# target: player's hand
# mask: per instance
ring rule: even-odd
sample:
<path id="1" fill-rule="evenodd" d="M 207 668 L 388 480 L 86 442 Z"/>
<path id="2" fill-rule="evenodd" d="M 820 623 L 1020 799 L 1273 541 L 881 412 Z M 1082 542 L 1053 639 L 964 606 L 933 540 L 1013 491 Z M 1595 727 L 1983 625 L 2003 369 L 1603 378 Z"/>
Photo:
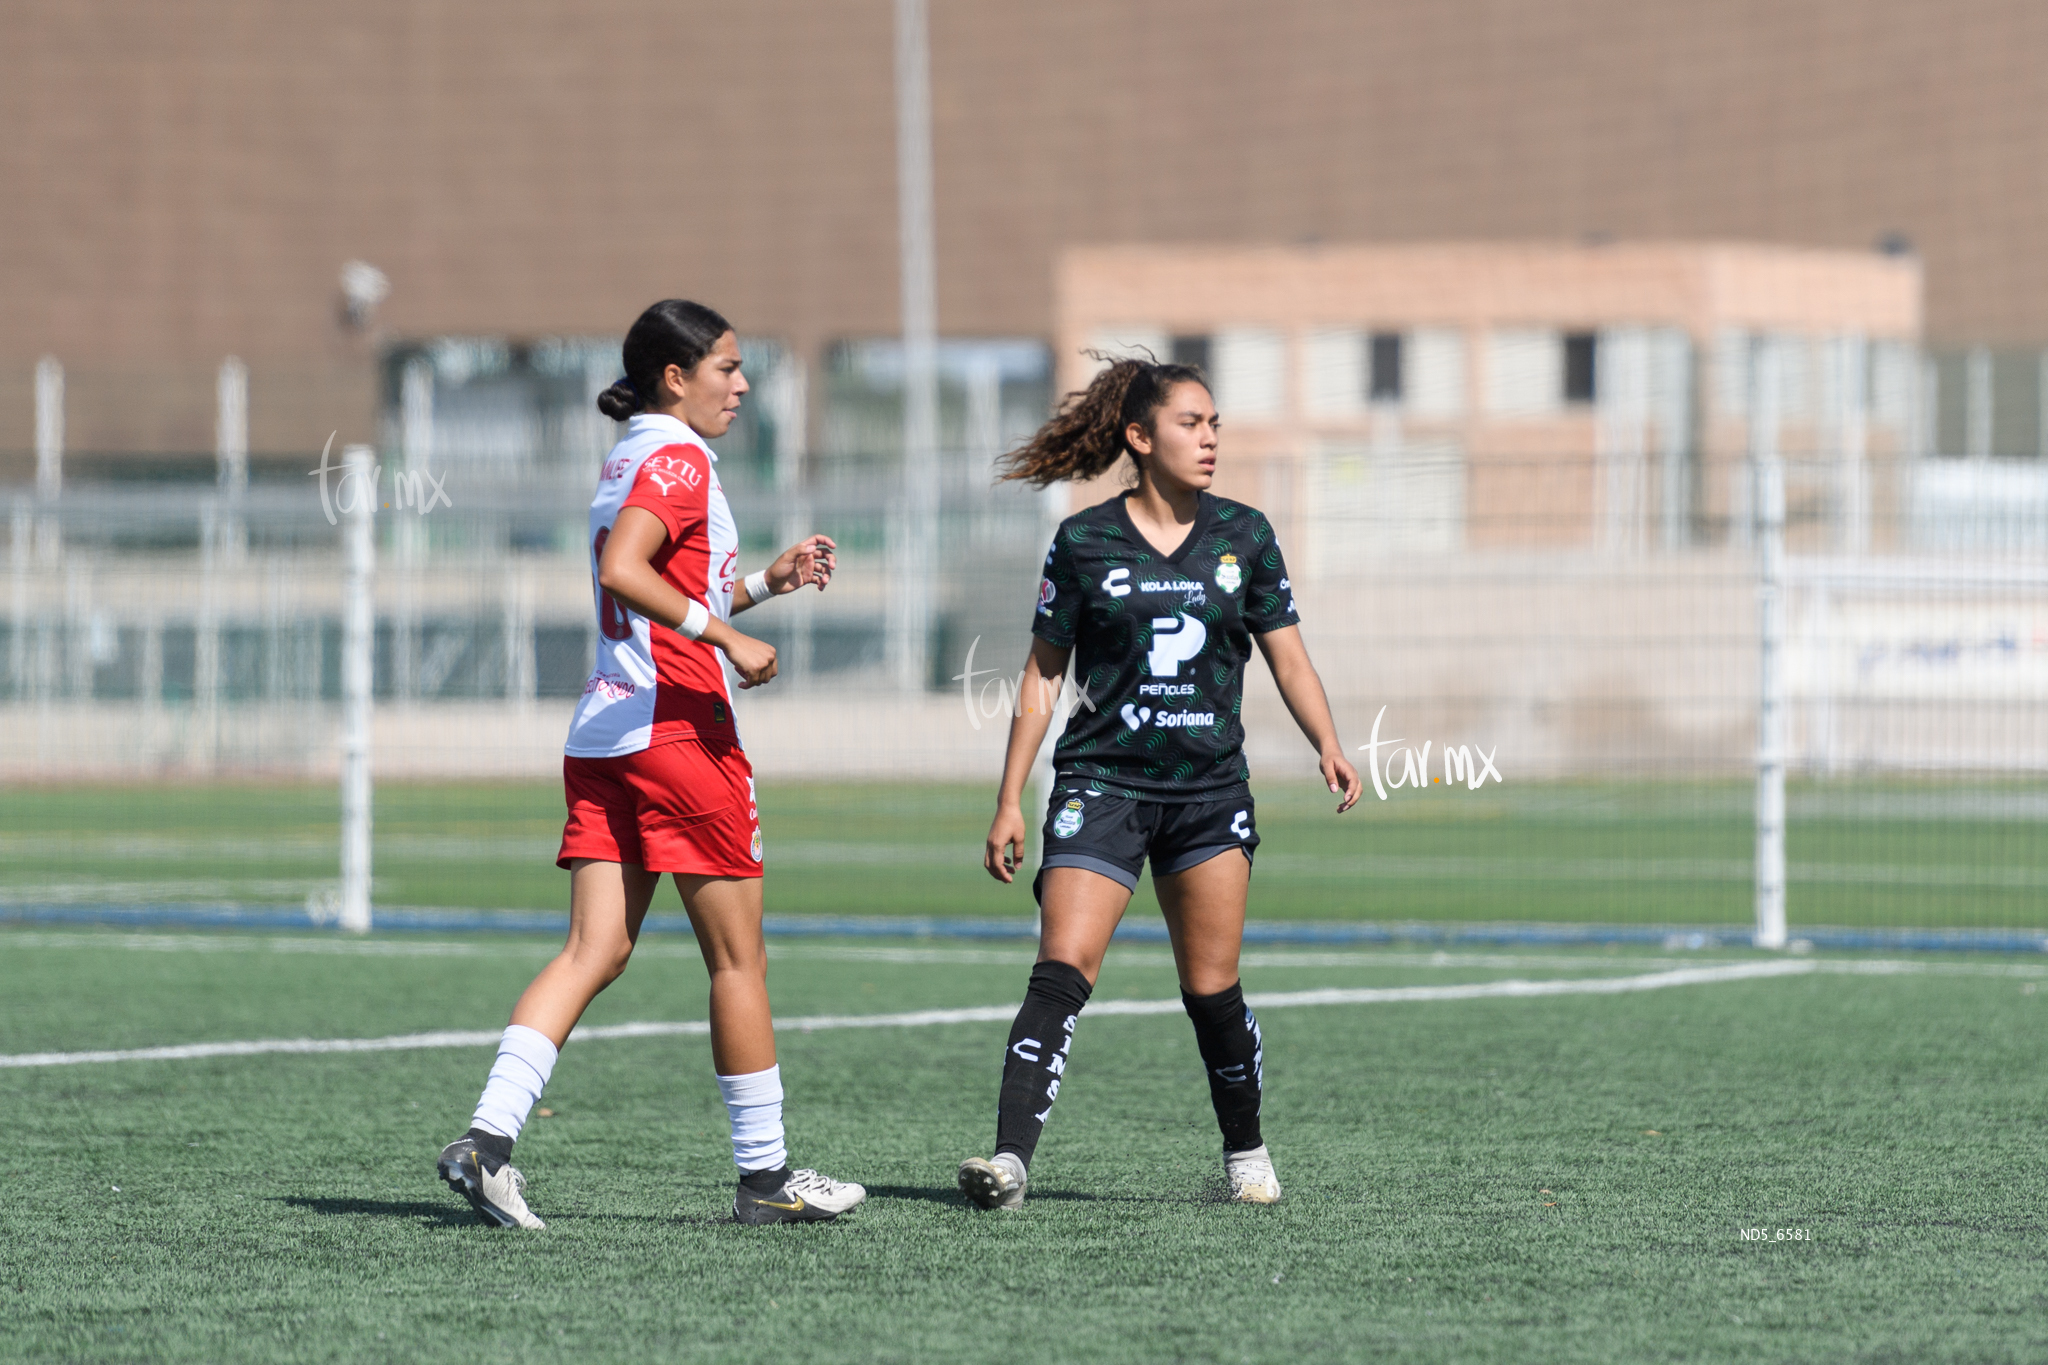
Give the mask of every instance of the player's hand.
<path id="1" fill-rule="evenodd" d="M 780 595 L 792 592 L 802 586 L 815 584 L 821 592 L 825 590 L 836 567 L 836 543 L 823 534 L 814 534 L 792 547 L 777 558 L 766 571 L 767 583 L 772 593 Z"/>
<path id="2" fill-rule="evenodd" d="M 1320 763 L 1322 775 L 1331 792 L 1343 796 L 1336 813 L 1348 811 L 1360 798 L 1363 788 L 1362 780 L 1356 769 L 1340 750 L 1334 749 L 1322 755 Z"/>
<path id="3" fill-rule="evenodd" d="M 1024 862 L 1026 826 L 1020 807 L 1013 805 L 999 807 L 989 832 L 985 847 L 984 866 L 991 876 L 1005 884 L 1013 883 L 1015 870 Z"/>
<path id="4" fill-rule="evenodd" d="M 735 669 L 742 676 L 742 689 L 764 685 L 777 675 L 777 651 L 773 646 L 759 640 L 734 632 L 734 637 L 723 649 Z"/>

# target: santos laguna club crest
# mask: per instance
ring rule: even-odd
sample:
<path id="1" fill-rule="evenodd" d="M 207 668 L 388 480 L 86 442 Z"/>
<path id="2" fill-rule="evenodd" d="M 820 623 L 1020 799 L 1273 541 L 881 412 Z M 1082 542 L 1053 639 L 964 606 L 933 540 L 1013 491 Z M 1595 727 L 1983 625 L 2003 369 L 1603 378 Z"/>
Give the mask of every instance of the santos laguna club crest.
<path id="1" fill-rule="evenodd" d="M 1226 554 L 1221 557 L 1214 577 L 1217 584 L 1225 593 L 1236 594 L 1242 582 L 1242 572 L 1237 556 Z"/>
<path id="2" fill-rule="evenodd" d="M 1052 828 L 1055 835 L 1061 838 L 1070 838 L 1082 828 L 1084 817 L 1083 802 L 1077 798 L 1067 801 L 1054 820 Z"/>

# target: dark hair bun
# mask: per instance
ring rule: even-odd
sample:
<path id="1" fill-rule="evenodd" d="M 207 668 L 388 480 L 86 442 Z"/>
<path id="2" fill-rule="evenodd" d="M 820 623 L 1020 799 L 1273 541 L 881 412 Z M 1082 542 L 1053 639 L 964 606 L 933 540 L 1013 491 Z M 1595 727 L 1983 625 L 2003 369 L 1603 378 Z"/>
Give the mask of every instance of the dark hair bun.
<path id="1" fill-rule="evenodd" d="M 660 394 L 667 367 L 674 365 L 688 375 L 732 328 L 722 316 L 706 306 L 685 300 L 663 300 L 646 308 L 628 331 L 621 348 L 625 375 L 597 397 L 598 410 L 618 422 L 646 410 L 648 398 Z"/>

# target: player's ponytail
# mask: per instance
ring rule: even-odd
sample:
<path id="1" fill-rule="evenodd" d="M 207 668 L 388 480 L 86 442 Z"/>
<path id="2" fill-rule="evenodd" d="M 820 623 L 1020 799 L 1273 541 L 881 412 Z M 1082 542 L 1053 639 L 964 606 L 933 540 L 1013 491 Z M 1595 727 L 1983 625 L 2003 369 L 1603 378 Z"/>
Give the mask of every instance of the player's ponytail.
<path id="1" fill-rule="evenodd" d="M 621 351 L 626 375 L 598 395 L 596 402 L 601 413 L 615 421 L 623 421 L 646 409 L 648 396 L 658 393 L 667 367 L 672 364 L 689 374 L 715 346 L 722 336 L 735 329 L 715 310 L 695 302 L 673 299 L 660 301 L 645 310 L 628 331 Z"/>
<path id="2" fill-rule="evenodd" d="M 998 472 L 1003 480 L 1028 481 L 1041 488 L 1063 480 L 1088 480 L 1108 471 L 1125 453 L 1138 460 L 1125 438 L 1131 424 L 1149 430 L 1175 385 L 1190 381 L 1207 386 L 1206 378 L 1197 367 L 1124 358 L 1115 359 L 1091 350 L 1089 358 L 1108 362 L 1086 389 L 1067 394 L 1054 416 L 1024 445 L 1000 459 Z"/>

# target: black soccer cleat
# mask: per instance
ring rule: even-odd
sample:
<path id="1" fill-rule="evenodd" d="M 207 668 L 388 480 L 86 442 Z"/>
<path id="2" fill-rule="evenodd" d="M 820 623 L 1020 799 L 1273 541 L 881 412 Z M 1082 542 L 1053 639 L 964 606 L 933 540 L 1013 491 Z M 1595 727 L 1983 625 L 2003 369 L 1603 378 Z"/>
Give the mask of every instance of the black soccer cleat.
<path id="1" fill-rule="evenodd" d="M 437 1163 L 437 1173 L 453 1191 L 463 1196 L 483 1221 L 505 1228 L 544 1229 L 545 1223 L 531 1212 L 523 1198 L 524 1176 L 506 1160 L 496 1159 L 481 1150 L 473 1137 L 466 1135 L 443 1148 Z"/>

